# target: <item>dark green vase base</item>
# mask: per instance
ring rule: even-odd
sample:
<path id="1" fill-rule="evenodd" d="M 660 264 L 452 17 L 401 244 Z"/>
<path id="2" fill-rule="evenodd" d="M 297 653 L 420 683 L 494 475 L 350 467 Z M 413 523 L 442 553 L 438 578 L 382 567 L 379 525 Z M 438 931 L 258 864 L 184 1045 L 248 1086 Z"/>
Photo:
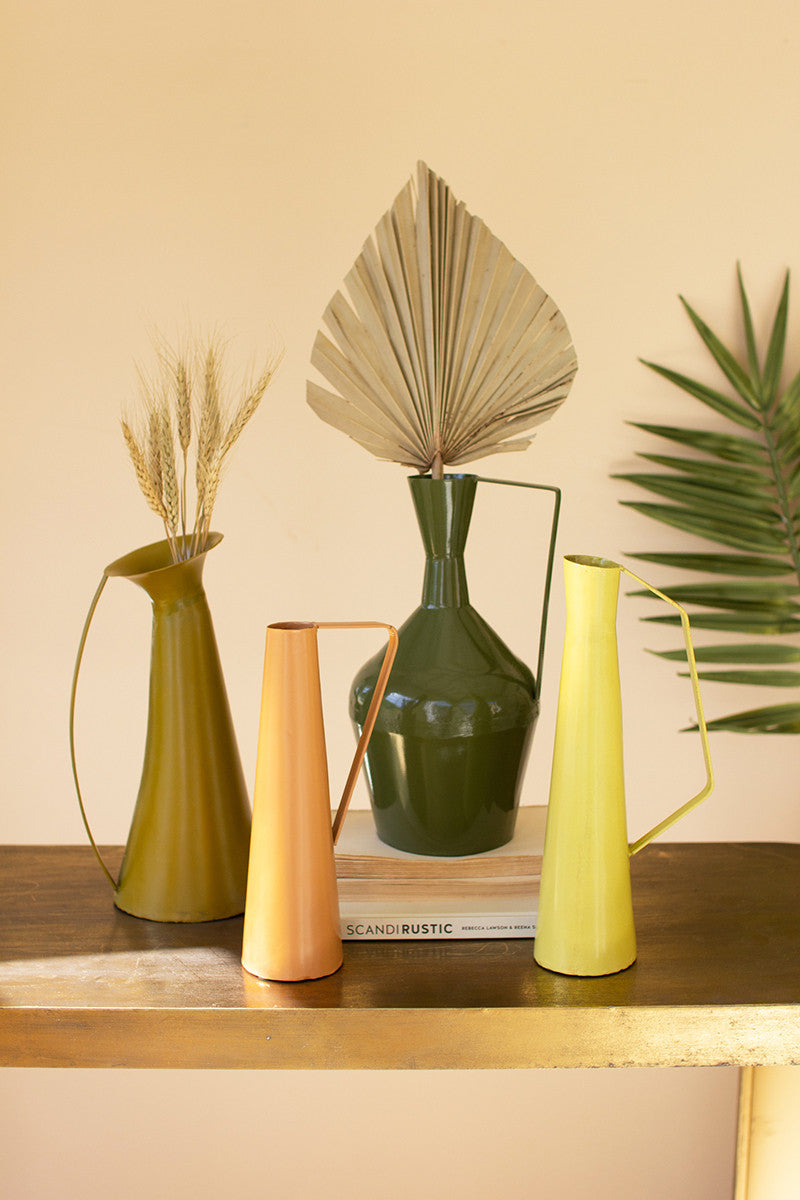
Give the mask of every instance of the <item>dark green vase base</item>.
<path id="1" fill-rule="evenodd" d="M 373 815 L 379 840 L 396 849 L 421 855 L 449 857 L 474 855 L 505 845 L 513 838 L 516 821 L 519 784 L 533 732 L 533 726 L 482 735 L 444 739 L 433 749 L 430 740 L 374 731 L 370 746 L 370 771 L 374 770 L 382 780 L 381 794 L 392 798 L 385 808 L 374 798 Z"/>

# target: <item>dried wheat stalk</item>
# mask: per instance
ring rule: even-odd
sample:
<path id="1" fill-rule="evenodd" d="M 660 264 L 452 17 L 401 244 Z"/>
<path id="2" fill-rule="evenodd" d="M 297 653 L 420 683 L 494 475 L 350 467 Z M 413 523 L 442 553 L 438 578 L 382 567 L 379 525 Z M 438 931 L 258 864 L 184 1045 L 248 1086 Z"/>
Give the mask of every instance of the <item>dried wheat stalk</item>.
<path id="1" fill-rule="evenodd" d="M 308 381 L 307 402 L 322 419 L 347 434 L 378 457 L 441 476 L 445 465 L 457 465 L 495 452 L 525 449 L 532 437 L 520 437 L 549 418 L 566 398 L 578 367 L 565 318 L 529 272 L 424 163 L 418 164 L 416 189 L 411 179 L 371 235 L 345 280 L 345 292 L 337 292 L 323 315 L 327 333 L 318 332 L 310 359 L 334 391 Z"/>
<path id="2" fill-rule="evenodd" d="M 173 561 L 179 562 L 205 550 L 214 506 L 228 456 L 257 409 L 282 359 L 282 350 L 272 354 L 255 381 L 247 385 L 234 408 L 225 401 L 223 382 L 223 356 L 218 341 L 211 339 L 207 345 L 176 352 L 162 345 L 158 351 L 159 370 L 153 381 L 139 371 L 140 419 L 122 421 L 123 434 L 141 491 L 153 511 L 162 519 Z M 189 504 L 190 454 L 194 438 L 194 525 L 189 529 Z"/>

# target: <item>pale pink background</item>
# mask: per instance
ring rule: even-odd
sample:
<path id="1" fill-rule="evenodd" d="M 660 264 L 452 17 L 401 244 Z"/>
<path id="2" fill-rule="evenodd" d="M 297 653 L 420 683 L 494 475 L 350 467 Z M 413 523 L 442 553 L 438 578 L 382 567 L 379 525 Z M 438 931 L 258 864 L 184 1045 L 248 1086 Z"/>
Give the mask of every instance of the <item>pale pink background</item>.
<path id="1" fill-rule="evenodd" d="M 567 316 L 581 364 L 571 398 L 526 453 L 475 463 L 476 471 L 563 485 L 565 502 L 560 551 L 619 557 L 638 549 L 687 545 L 617 504 L 626 491 L 608 474 L 632 469 L 643 440 L 625 421 L 703 420 L 701 412 L 637 363 L 640 355 L 715 379 L 676 297 L 681 291 L 725 338 L 737 340 L 735 262 L 741 259 L 757 315 L 772 313 L 785 267 L 797 268 L 800 10 L 792 0 L 662 1 L 420 0 L 301 0 L 33 1 L 5 6 L 2 43 L 3 143 L 3 564 L 2 841 L 81 842 L 67 756 L 66 717 L 72 662 L 86 607 L 105 563 L 159 534 L 126 464 L 117 416 L 135 393 L 134 359 L 148 357 L 148 330 L 221 327 L 233 336 L 233 363 L 258 359 L 276 328 L 288 347 L 282 372 L 240 445 L 220 495 L 216 523 L 227 537 L 208 563 L 207 582 L 248 779 L 252 777 L 265 624 L 283 619 L 403 619 L 418 600 L 421 557 L 402 468 L 380 463 L 316 419 L 303 402 L 310 349 L 323 310 L 369 232 L 422 156 L 533 271 Z M 392 1075 L 3 1072 L 0 1147 L 7 1200 L 112 1189 L 120 1200 L 142 1195 L 200 1198 L 244 1192 L 303 1198 L 533 1196 L 715 1200 L 730 1193 L 736 1072 L 716 1071 Z M 144 598 L 122 582 L 110 584 L 87 656 L 77 724 L 85 790 L 99 841 L 124 841 L 141 760 L 149 617 Z M 688 685 L 643 648 L 668 642 L 640 623 L 640 602 L 623 600 L 619 621 L 631 835 L 637 835 L 699 787 L 699 751 L 678 729 L 692 713 Z M 714 738 L 717 793 L 675 833 L 693 840 L 799 839 L 798 739 Z M 467 561 L 474 602 L 522 656 L 533 661 L 544 512 L 527 492 L 480 495 Z M 378 637 L 332 638 L 324 659 L 331 771 L 341 781 L 353 746 L 344 708 L 348 681 Z M 563 593 L 557 578 L 540 724 L 524 799 L 545 802 L 563 626 Z M 708 714 L 779 697 L 705 690 Z M 799 369 L 797 305 L 791 312 L 790 365 Z"/>

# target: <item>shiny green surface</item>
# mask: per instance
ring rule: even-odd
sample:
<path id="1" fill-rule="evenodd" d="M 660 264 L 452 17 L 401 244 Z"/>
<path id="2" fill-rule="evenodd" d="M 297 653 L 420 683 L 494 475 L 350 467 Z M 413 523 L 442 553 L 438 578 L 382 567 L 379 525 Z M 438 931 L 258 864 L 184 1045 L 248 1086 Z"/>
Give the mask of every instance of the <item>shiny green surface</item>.
<path id="1" fill-rule="evenodd" d="M 244 911 L 250 828 L 250 809 L 211 618 L 202 582 L 205 553 L 178 564 L 171 564 L 166 542 L 126 555 L 106 569 L 106 575 L 126 578 L 143 588 L 153 601 L 153 619 L 148 722 L 143 772 L 115 896 L 115 905 L 127 913 L 160 921 L 204 921 L 236 915 Z M 211 535 L 210 549 L 221 540 L 220 535 Z"/>
<path id="2" fill-rule="evenodd" d="M 402 850 L 431 855 L 460 855 L 478 853 L 505 844 L 513 835 L 523 773 L 538 712 L 533 676 L 469 603 L 463 555 L 478 481 L 474 476 L 448 476 L 441 480 L 419 477 L 409 479 L 426 555 L 421 605 L 399 629 L 399 647 L 367 755 L 366 765 L 377 831 L 383 841 Z M 363 667 L 353 683 L 350 714 L 360 730 L 375 684 L 381 656 L 376 656 Z"/>

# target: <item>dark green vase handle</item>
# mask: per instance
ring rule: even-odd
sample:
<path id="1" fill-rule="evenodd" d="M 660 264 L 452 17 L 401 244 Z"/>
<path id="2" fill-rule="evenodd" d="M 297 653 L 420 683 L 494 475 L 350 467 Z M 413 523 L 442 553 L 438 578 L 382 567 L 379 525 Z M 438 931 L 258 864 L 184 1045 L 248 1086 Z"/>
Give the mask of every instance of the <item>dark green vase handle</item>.
<path id="1" fill-rule="evenodd" d="M 89 629 L 98 603 L 108 578 L 105 572 L 92 600 L 84 625 L 75 662 L 70 700 L 69 721 L 69 739 L 72 771 L 81 815 L 89 840 L 99 863 L 114 890 L 117 891 L 117 883 L 111 874 L 102 858 L 90 828 L 84 805 L 78 777 L 75 750 L 74 723 L 76 695 L 79 673 Z"/>
<path id="2" fill-rule="evenodd" d="M 561 490 L 555 486 L 476 476 L 475 478 L 480 482 L 547 491 L 553 493 L 554 501 L 548 556 L 546 568 L 539 636 L 539 645 L 535 677 L 536 699 L 538 700 L 541 694 L 541 684 L 552 577 L 555 558 L 555 549 L 561 505 Z"/>

